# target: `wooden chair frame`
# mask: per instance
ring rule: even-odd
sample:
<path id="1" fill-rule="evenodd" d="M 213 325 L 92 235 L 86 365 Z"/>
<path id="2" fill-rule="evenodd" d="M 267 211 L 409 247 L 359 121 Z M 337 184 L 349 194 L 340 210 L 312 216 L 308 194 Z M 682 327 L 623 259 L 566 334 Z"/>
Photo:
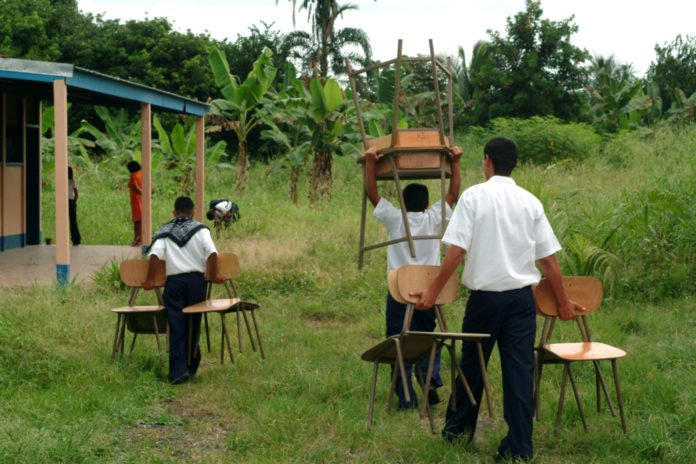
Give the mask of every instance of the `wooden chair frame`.
<path id="1" fill-rule="evenodd" d="M 233 253 L 221 253 L 218 258 L 218 273 L 224 277 L 224 286 L 229 298 L 212 299 L 212 291 L 213 283 L 210 274 L 206 271 L 205 278 L 207 283 L 206 300 L 200 303 L 184 308 L 183 313 L 188 314 L 203 314 L 208 352 L 211 352 L 209 328 L 207 313 L 216 313 L 220 315 L 221 321 L 221 341 L 220 362 L 224 362 L 225 344 L 227 349 L 230 360 L 234 361 L 229 335 L 227 329 L 225 315 L 231 313 L 236 313 L 238 343 L 240 353 L 242 349 L 242 337 L 240 313 L 246 327 L 252 349 L 255 353 L 257 342 L 261 358 L 266 359 L 255 313 L 260 308 L 257 304 L 241 300 L 234 280 L 239 272 L 239 258 Z M 189 346 L 193 346 L 192 341 L 193 336 L 191 325 L 189 335 Z M 256 336 L 256 343 L 250 326 L 253 325 Z M 247 313 L 251 314 L 252 325 L 250 324 Z M 189 359 L 193 354 L 189 352 Z"/>
<path id="2" fill-rule="evenodd" d="M 536 362 L 534 404 L 537 421 L 540 417 L 540 391 L 543 368 L 544 364 L 563 364 L 563 369 L 560 394 L 555 424 L 554 433 L 558 436 L 564 401 L 567 381 L 570 381 L 584 430 L 587 432 L 587 423 L 571 366 L 575 362 L 592 362 L 595 370 L 595 379 L 597 412 L 601 412 L 602 392 L 613 418 L 616 414 L 600 366 L 600 361 L 607 360 L 611 362 L 617 400 L 623 432 L 628 433 L 616 360 L 625 356 L 626 352 L 616 347 L 592 341 L 591 333 L 586 319 L 587 315 L 594 313 L 601 305 L 603 289 L 600 281 L 592 277 L 583 277 L 565 276 L 563 280 L 563 285 L 569 298 L 585 307 L 585 311 L 576 313 L 576 321 L 583 342 L 578 343 L 550 343 L 558 314 L 556 300 L 550 284 L 545 278 L 536 289 L 537 314 L 544 317 L 544 324 L 536 350 Z"/>
<path id="3" fill-rule="evenodd" d="M 418 298 L 410 296 L 410 292 L 427 288 L 438 273 L 440 266 L 411 265 L 390 271 L 388 275 L 388 284 L 390 293 L 395 300 L 407 305 L 401 333 L 388 338 L 364 353 L 360 359 L 374 363 L 373 376 L 368 413 L 368 430 L 371 429 L 374 409 L 375 395 L 379 364 L 389 364 L 395 366 L 386 410 L 391 410 L 392 400 L 396 393 L 396 384 L 400 377 L 406 401 L 411 401 L 408 390 L 405 367 L 406 363 L 419 364 L 425 356 L 429 356 L 428 372 L 425 376 L 421 375 L 419 381 L 426 379 L 421 385 L 424 392 L 429 391 L 437 347 L 444 347 L 449 351 L 451 362 L 451 387 L 453 392 L 459 378 L 472 405 L 476 403 L 467 381 L 456 359 L 456 341 L 468 341 L 476 343 L 485 391 L 489 416 L 493 415 L 490 399 L 489 387 L 481 342 L 491 335 L 478 333 L 448 333 L 442 307 L 456 298 L 459 284 L 457 273 L 453 274 L 436 300 L 434 309 L 441 332 L 422 332 L 409 330 Z M 421 413 L 428 416 L 432 433 L 435 433 L 431 410 L 427 395 L 424 395 Z M 457 408 L 455 395 L 451 395 L 450 407 L 453 411 Z"/>
<path id="4" fill-rule="evenodd" d="M 378 180 L 393 180 L 399 193 L 399 200 L 406 236 L 401 238 L 370 245 L 365 245 L 365 235 L 367 211 L 367 194 L 363 188 L 361 214 L 360 237 L 358 267 L 362 270 L 365 252 L 397 243 L 408 242 L 410 254 L 415 258 L 414 240 L 440 239 L 444 231 L 444 221 L 439 235 L 429 236 L 412 236 L 410 229 L 401 186 L 401 179 L 440 179 L 442 204 L 442 217 L 445 217 L 445 179 L 451 175 L 451 168 L 448 157 L 449 149 L 454 144 L 453 125 L 453 76 L 451 62 L 449 58 L 446 67 L 436 58 L 432 39 L 429 41 L 430 55 L 426 57 L 407 57 L 402 55 L 402 39 L 398 40 L 397 58 L 354 71 L 346 58 L 346 64 L 364 148 L 376 148 L 383 156 L 376 164 L 376 176 Z M 401 91 L 401 65 L 408 62 L 427 62 L 431 63 L 438 121 L 438 129 L 398 129 L 398 110 Z M 392 65 L 395 65 L 395 96 L 393 108 L 392 134 L 384 137 L 368 138 L 365 128 L 355 80 L 359 75 Z M 438 70 L 444 73 L 447 79 L 448 134 L 445 138 L 443 116 L 438 77 Z M 365 181 L 364 156 L 357 161 L 363 165 L 363 182 Z"/>
<path id="5" fill-rule="evenodd" d="M 164 322 L 168 342 L 169 329 L 163 303 L 161 289 L 164 285 L 166 280 L 166 270 L 164 261 L 159 262 L 155 271 L 155 286 L 154 291 L 157 298 L 158 306 L 135 306 L 137 296 L 147 276 L 148 260 L 137 259 L 123 261 L 120 265 L 119 271 L 122 282 L 130 289 L 127 306 L 111 309 L 117 316 L 116 328 L 112 350 L 112 361 L 119 351 L 122 357 L 124 352 L 126 326 L 132 332 L 133 336 L 129 353 L 133 352 L 138 334 L 150 334 L 154 333 L 160 358 L 160 363 L 164 363 L 159 335 L 160 331 L 160 324 Z"/>

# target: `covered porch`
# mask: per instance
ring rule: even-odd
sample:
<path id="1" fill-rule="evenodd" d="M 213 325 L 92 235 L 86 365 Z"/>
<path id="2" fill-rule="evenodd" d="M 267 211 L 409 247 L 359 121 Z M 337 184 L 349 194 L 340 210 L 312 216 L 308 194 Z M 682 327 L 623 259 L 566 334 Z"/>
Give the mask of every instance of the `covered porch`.
<path id="1" fill-rule="evenodd" d="M 196 183 L 195 187 L 196 219 L 203 221 L 204 189 L 204 119 L 209 107 L 205 103 L 68 64 L 6 58 L 0 58 L 0 145 L 2 151 L 0 159 L 0 266 L 1 286 L 14 274 L 13 267 L 22 265 L 7 257 L 10 252 L 13 258 L 16 249 L 37 248 L 30 253 L 16 255 L 26 257 L 29 270 L 33 259 L 49 260 L 53 267 L 53 280 L 66 285 L 77 275 L 79 281 L 85 274 L 83 266 L 102 256 L 100 267 L 111 257 L 105 250 L 125 247 L 71 247 L 70 246 L 68 211 L 68 102 L 135 109 L 140 112 L 143 184 L 142 207 L 142 243 L 146 246 L 150 244 L 153 232 L 152 215 L 152 111 L 186 114 L 196 118 Z M 53 104 L 55 114 L 53 131 L 55 144 L 55 231 L 48 231 L 47 235 L 54 237 L 54 246 L 40 246 L 44 234 L 41 217 L 42 176 L 41 143 L 41 101 Z M 139 254 L 139 249 L 129 249 L 125 255 Z M 73 264 L 72 256 L 86 261 Z"/>
<path id="2" fill-rule="evenodd" d="M 56 282 L 56 271 L 55 264 L 56 246 L 36 245 L 11 249 L 0 253 L 0 287 L 24 287 L 34 285 L 49 285 Z M 123 260 L 140 257 L 140 250 L 134 247 L 106 245 L 82 245 L 71 249 L 71 281 L 80 282 L 89 282 L 94 274 L 112 260 L 119 263 Z"/>

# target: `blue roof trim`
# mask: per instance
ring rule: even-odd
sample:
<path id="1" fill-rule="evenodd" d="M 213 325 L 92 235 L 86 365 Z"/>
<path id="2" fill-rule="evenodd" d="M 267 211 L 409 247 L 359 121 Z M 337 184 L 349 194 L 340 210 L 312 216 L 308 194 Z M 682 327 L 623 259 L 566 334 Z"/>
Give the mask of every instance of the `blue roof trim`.
<path id="1" fill-rule="evenodd" d="M 68 64 L 8 58 L 0 58 L 0 78 L 26 81 L 48 83 L 58 79 L 65 79 L 68 86 L 136 103 L 148 103 L 157 109 L 199 116 L 204 116 L 209 110 L 208 104 L 172 93 L 163 91 L 150 87 Z"/>

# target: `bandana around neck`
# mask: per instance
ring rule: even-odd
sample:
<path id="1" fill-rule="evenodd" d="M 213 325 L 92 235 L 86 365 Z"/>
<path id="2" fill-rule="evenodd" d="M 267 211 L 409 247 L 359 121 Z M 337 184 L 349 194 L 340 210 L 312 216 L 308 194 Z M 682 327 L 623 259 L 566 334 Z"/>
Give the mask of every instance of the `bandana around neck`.
<path id="1" fill-rule="evenodd" d="M 186 216 L 182 216 L 174 219 L 163 225 L 157 232 L 153 238 L 152 243 L 153 245 L 157 239 L 168 238 L 181 248 L 185 246 L 192 237 L 200 230 L 207 227 L 205 225 Z"/>

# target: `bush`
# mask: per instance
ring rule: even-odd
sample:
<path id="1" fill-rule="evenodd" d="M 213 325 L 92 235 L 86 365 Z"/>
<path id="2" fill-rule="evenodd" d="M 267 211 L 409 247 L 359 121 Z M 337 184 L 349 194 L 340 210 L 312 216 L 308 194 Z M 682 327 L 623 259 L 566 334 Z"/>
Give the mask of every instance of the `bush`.
<path id="1" fill-rule="evenodd" d="M 564 123 L 553 117 L 540 117 L 536 116 L 529 119 L 505 118 L 497 118 L 492 121 L 489 128 L 481 132 L 487 139 L 499 136 L 507 137 L 515 141 L 518 146 L 521 161 L 542 164 L 552 163 L 567 159 L 580 160 L 599 152 L 601 139 L 589 125 L 578 123 Z"/>

